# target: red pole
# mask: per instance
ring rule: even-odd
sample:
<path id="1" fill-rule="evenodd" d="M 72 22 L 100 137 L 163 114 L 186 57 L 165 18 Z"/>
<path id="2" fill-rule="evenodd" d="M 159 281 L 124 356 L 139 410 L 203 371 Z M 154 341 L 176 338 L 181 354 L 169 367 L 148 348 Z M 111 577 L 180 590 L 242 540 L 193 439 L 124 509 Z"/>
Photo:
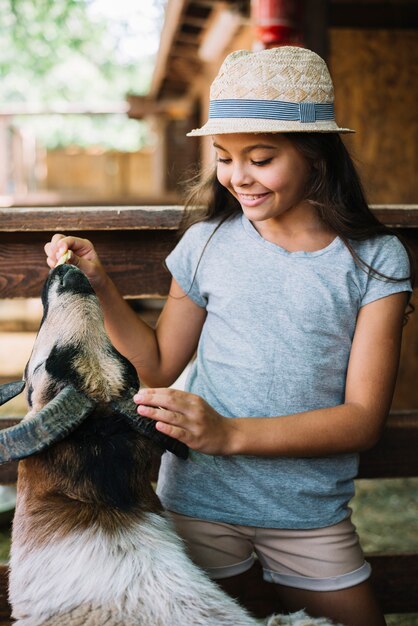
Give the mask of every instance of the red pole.
<path id="1" fill-rule="evenodd" d="M 302 0 L 251 0 L 252 20 L 255 31 L 255 43 L 256 47 L 265 48 L 274 47 L 282 45 L 303 45 L 302 6 Z"/>

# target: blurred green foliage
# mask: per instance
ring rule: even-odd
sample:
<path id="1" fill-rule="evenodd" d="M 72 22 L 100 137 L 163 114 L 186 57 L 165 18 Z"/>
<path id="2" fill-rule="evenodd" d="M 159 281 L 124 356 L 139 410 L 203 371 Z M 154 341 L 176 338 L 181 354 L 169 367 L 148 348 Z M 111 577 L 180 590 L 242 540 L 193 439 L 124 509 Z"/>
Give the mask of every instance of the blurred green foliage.
<path id="1" fill-rule="evenodd" d="M 0 0 L 0 105 L 27 103 L 53 109 L 71 102 L 86 106 L 101 107 L 124 100 L 127 93 L 144 94 L 149 88 L 163 15 L 164 0 L 147 0 L 137 3 L 121 2 L 126 11 L 111 15 L 103 0 Z M 17 118 L 16 125 L 36 134 L 43 144 L 50 148 L 72 145 L 99 145 L 107 148 L 134 150 L 142 146 L 146 139 L 145 125 L 122 116 L 109 115 L 104 117 L 91 116 L 87 117 L 73 116 Z"/>

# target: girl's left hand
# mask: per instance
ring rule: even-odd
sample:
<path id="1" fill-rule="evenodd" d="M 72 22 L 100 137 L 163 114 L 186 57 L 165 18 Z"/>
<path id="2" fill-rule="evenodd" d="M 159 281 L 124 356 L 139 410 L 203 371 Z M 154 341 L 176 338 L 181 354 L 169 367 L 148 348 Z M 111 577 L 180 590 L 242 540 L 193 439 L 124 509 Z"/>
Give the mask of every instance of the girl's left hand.
<path id="1" fill-rule="evenodd" d="M 232 437 L 234 420 L 222 416 L 200 397 L 191 393 L 169 388 L 146 388 L 139 391 L 134 397 L 134 402 L 138 404 L 137 411 L 140 415 L 156 420 L 156 429 L 163 433 L 181 441 L 194 450 L 213 455 L 220 455 L 229 454 L 230 442 Z"/>

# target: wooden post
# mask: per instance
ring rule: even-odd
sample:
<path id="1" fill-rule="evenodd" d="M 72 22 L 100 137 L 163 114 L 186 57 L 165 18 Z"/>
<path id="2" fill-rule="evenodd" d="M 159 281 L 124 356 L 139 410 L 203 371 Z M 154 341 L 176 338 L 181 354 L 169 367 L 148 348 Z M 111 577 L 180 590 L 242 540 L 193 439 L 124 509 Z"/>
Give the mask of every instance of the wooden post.
<path id="1" fill-rule="evenodd" d="M 303 35 L 304 45 L 309 49 L 315 52 L 325 60 L 327 60 L 328 54 L 328 37 L 329 15 L 329 0 L 305 0 L 302 19 L 303 19 Z"/>
<path id="2" fill-rule="evenodd" d="M 10 161 L 10 157 L 8 143 L 8 138 L 9 116 L 0 116 L 0 194 L 6 194 L 10 191 L 8 188 L 8 184 Z"/>

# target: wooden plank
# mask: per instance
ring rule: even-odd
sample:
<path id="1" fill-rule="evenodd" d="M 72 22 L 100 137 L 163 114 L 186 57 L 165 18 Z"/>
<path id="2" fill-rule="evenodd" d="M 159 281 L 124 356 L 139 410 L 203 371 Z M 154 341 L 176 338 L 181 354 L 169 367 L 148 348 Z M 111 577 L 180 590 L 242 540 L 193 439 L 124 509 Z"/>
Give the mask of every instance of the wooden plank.
<path id="1" fill-rule="evenodd" d="M 48 269 L 45 263 L 43 248 L 54 232 L 70 232 L 76 236 L 87 237 L 93 241 L 105 267 L 125 297 L 152 297 L 167 295 L 170 277 L 162 262 L 176 243 L 176 231 L 182 215 L 182 207 L 76 207 L 59 210 L 45 207 L 34 209 L 0 209 L 0 294 L 1 298 L 26 297 L 39 297 Z M 403 224 L 399 231 L 418 255 L 418 206 L 390 206 L 377 209 L 388 224 Z"/>
<path id="2" fill-rule="evenodd" d="M 415 270 L 418 271 L 418 229 L 410 229 L 400 228 L 396 231 L 403 239 L 407 244 L 411 250 L 414 256 L 415 260 Z M 415 287 L 417 287 L 417 283 L 415 283 Z"/>
<path id="3" fill-rule="evenodd" d="M 335 28 L 340 28 L 395 29 L 413 29 L 418 27 L 418 7 L 410 2 L 399 0 L 372 2 L 345 0 L 344 2 L 335 0 L 330 2 L 329 13 L 329 19 L 330 27 Z"/>
<path id="4" fill-rule="evenodd" d="M 0 466 L 0 484 L 5 485 L 14 485 L 17 481 L 17 472 L 18 464 L 17 460 L 12 462 L 6 463 Z"/>
<path id="5" fill-rule="evenodd" d="M 373 572 L 371 579 L 383 611 L 387 614 L 394 613 L 418 613 L 418 553 L 405 553 L 403 554 L 382 554 L 366 555 L 366 559 L 370 562 Z"/>
<path id="6" fill-rule="evenodd" d="M 93 241 L 104 266 L 124 296 L 129 297 L 157 297 L 167 295 L 170 280 L 170 275 L 162 262 L 175 245 L 176 233 L 172 230 L 155 230 L 103 231 L 90 231 L 87 236 Z M 26 297 L 39 297 L 49 270 L 45 262 L 44 246 L 54 232 L 32 232 L 0 233 L 0 294 L 1 298 Z M 74 230 L 73 235 L 84 237 L 88 234 Z"/>
<path id="7" fill-rule="evenodd" d="M 183 211 L 183 206 L 121 206 L 114 206 L 34 207 L 16 207 L 0 208 L 0 233 L 7 232 L 49 232 L 74 231 L 145 230 L 153 229 L 162 230 L 170 230 L 177 229 L 181 219 Z M 389 204 L 391 205 L 372 205 L 371 209 L 378 218 L 388 226 L 408 228 L 418 228 L 418 205 L 411 204 L 405 205 Z"/>
<path id="8" fill-rule="evenodd" d="M 0 624 L 3 626 L 11 626 L 11 608 L 8 602 L 8 569 L 6 565 L 0 563 Z"/>
<path id="9" fill-rule="evenodd" d="M 18 461 L 12 461 L 7 463 L 0 465 L 0 484 L 13 484 L 17 482 L 17 477 Z M 11 427 L 17 424 L 21 421 L 21 418 L 12 417 L 10 418 L 0 418 L 0 429 L 3 429 Z M 1 586 L 1 580 L 0 582 L 0 588 Z M 1 591 L 0 596 L 1 598 Z M 1 610 L 0 613 L 1 616 Z"/>
<path id="10" fill-rule="evenodd" d="M 173 0 L 167 4 L 167 9 L 164 21 L 163 29 L 160 38 L 160 44 L 153 73 L 151 86 L 149 92 L 150 97 L 157 97 L 159 93 L 162 83 L 166 75 L 168 70 L 167 66 L 169 57 L 173 42 L 179 27 L 179 22 L 182 16 L 185 12 L 188 4 L 188 0 Z"/>
<path id="11" fill-rule="evenodd" d="M 378 444 L 370 450 L 363 452 L 360 456 L 359 478 L 393 478 L 418 476 L 418 410 L 394 412 L 389 416 L 387 425 Z"/>
<path id="12" fill-rule="evenodd" d="M 104 266 L 122 294 L 128 298 L 164 297 L 167 293 L 171 277 L 164 266 L 164 260 L 176 243 L 176 231 L 157 231 L 133 230 L 131 231 L 91 231 L 87 233 L 74 231 L 75 236 L 87 237 L 93 241 Z M 45 243 L 53 236 L 52 232 L 0 233 L 0 298 L 31 297 L 39 297 L 48 272 L 43 251 Z M 418 259 L 418 230 L 410 229 L 403 235 Z"/>
<path id="13" fill-rule="evenodd" d="M 418 66 L 418 29 L 410 28 L 406 30 L 388 29 L 365 30 L 347 28 L 329 28 L 329 68 L 333 79 L 336 96 L 335 103 L 335 118 L 342 124 L 356 131 L 353 135 L 344 135 L 344 142 L 355 160 L 359 173 L 367 191 L 367 196 L 372 204 L 401 203 L 399 204 L 417 203 L 417 154 L 416 150 L 418 126 L 417 106 L 418 72 L 411 72 L 410 68 Z M 350 4 L 350 11 L 355 19 L 358 9 Z M 380 5 L 372 9 L 379 18 Z M 398 1 L 392 3 L 394 13 L 397 9 Z"/>
<path id="14" fill-rule="evenodd" d="M 418 460 L 416 452 L 418 448 L 418 410 L 414 411 L 405 411 L 394 413 L 389 416 L 388 423 L 379 443 L 372 449 L 361 454 L 360 459 L 359 478 L 393 478 L 418 476 Z M 17 463 L 9 463 L 0 466 L 0 484 L 16 482 Z M 21 418 L 0 418 L 0 430 L 19 423 Z M 154 478 L 156 481 L 158 468 L 156 466 Z"/>
<path id="15" fill-rule="evenodd" d="M 74 207 L 24 207 L 0 208 L 0 232 L 33 232 L 92 231 L 101 230 L 105 231 L 114 230 L 147 230 L 151 229 L 166 230 L 177 229 L 183 212 L 183 206 L 98 206 L 94 207 L 84 206 L 76 206 Z"/>
<path id="16" fill-rule="evenodd" d="M 315 52 L 324 59 L 327 60 L 328 56 L 328 34 L 329 0 L 305 0 L 303 8 L 303 33 L 304 45 L 309 49 Z"/>
<path id="17" fill-rule="evenodd" d="M 391 227 L 418 228 L 418 205 L 394 205 L 390 204 L 388 205 L 375 205 L 371 207 L 374 214 L 380 221 Z"/>
<path id="18" fill-rule="evenodd" d="M 176 233 L 182 214 L 182 207 L 119 207 L 76 207 L 59 210 L 49 207 L 32 209 L 20 208 L 0 209 L 0 294 L 1 298 L 24 297 L 39 297 L 43 284 L 48 273 L 43 248 L 54 232 L 63 232 L 89 238 L 93 241 L 105 267 L 123 295 L 127 297 L 156 297 L 166 295 L 171 278 L 162 263 L 176 243 Z"/>

